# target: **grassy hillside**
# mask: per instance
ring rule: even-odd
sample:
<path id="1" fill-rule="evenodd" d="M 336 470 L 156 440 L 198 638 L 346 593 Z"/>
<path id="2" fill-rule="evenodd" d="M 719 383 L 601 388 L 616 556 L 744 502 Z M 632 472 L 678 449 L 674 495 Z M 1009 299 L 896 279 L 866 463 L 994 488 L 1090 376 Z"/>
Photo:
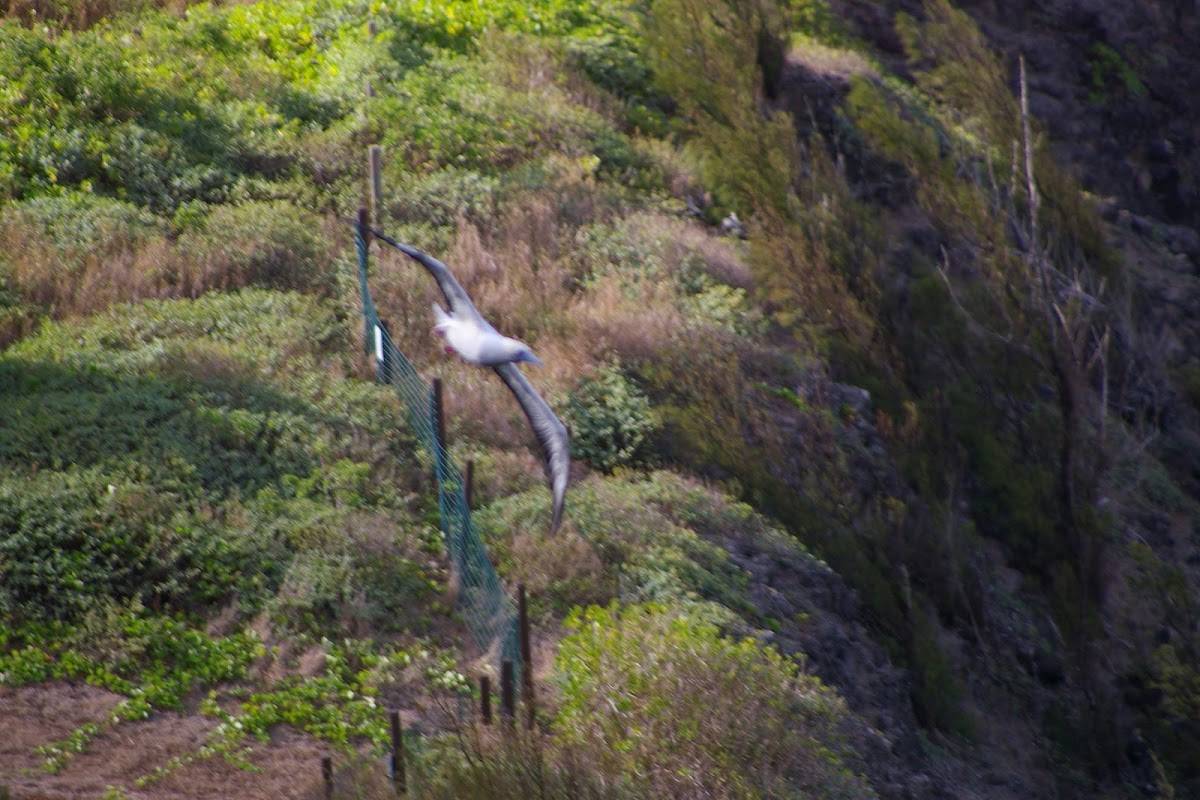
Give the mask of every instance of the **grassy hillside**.
<path id="1" fill-rule="evenodd" d="M 73 759 L 169 712 L 205 720 L 199 742 L 113 778 L 112 796 L 169 796 L 198 761 L 237 771 L 297 731 L 352 753 L 383 752 L 390 706 L 420 733 L 420 792 L 433 796 L 587 795 L 764 797 L 934 794 L 978 774 L 962 747 L 994 767 L 1018 760 L 1021 791 L 1120 796 L 1136 784 L 1195 790 L 1196 677 L 1195 576 L 1172 562 L 1200 528 L 1194 485 L 1161 465 L 1191 452 L 1162 425 L 1166 372 L 1149 368 L 1138 325 L 1137 280 L 1078 181 L 1058 168 L 1036 121 L 1023 116 L 1017 79 L 967 17 L 941 1 L 893 21 L 909 80 L 900 79 L 824 3 L 402 2 L 290 0 L 224 6 L 8 4 L 0 34 L 0 634 L 0 691 L 54 691 L 82 681 L 113 693 L 112 707 L 0 770 L 17 790 L 46 791 L 21 765 L 71 778 Z M 432 281 L 402 256 L 373 253 L 371 289 L 398 345 L 426 376 L 445 379 L 452 455 L 477 462 L 476 518 L 505 584 L 530 587 L 548 698 L 539 733 L 518 739 L 479 737 L 456 720 L 485 661 L 457 619 L 429 472 L 397 397 L 367 379 L 349 225 L 366 192 L 366 146 L 385 153 L 379 226 L 447 261 L 495 326 L 530 343 L 547 365 L 527 373 L 571 428 L 577 463 L 562 535 L 543 536 L 550 501 L 523 417 L 495 376 L 445 358 L 431 331 Z M 830 653 L 812 652 L 824 683 L 792 659 L 837 604 L 846 630 L 861 623 L 912 681 L 885 713 L 865 700 Z M 769 554 L 801 583 L 826 568 L 830 564 L 856 592 L 853 603 L 822 598 L 807 584 L 773 606 L 758 557 Z M 869 745 L 872 719 L 915 713 L 926 745 Z M 747 239 L 717 235 L 730 211 L 746 223 Z M 810 596 L 813 616 L 769 611 Z M 1020 730 L 1019 755 L 1005 751 L 1005 730 Z M 1173 413 L 1196 412 L 1185 394 Z"/>

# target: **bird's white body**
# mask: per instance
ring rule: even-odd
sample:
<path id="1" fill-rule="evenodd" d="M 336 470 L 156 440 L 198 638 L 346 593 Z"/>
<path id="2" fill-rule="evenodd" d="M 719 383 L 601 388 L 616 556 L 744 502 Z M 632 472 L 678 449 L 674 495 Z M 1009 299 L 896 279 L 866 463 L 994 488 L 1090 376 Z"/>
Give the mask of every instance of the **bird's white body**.
<path id="1" fill-rule="evenodd" d="M 533 363 L 541 363 L 532 353 L 529 347 L 520 341 L 502 335 L 489 325 L 481 325 L 473 319 L 459 319 L 447 313 L 435 303 L 433 307 L 437 320 L 435 331 L 444 338 L 448 346 L 469 363 L 484 366 L 495 366 L 505 363 L 527 361 Z"/>
<path id="2" fill-rule="evenodd" d="M 450 314 L 434 303 L 436 319 L 435 331 L 444 337 L 448 347 L 470 363 L 491 367 L 507 385 L 525 414 L 543 453 L 552 496 L 550 535 L 558 530 L 562 519 L 570 469 L 570 444 L 568 432 L 549 406 L 519 369 L 519 362 L 542 363 L 525 344 L 502 335 L 484 319 L 446 265 L 437 259 L 413 247 L 396 241 L 376 231 L 371 231 L 374 236 L 401 251 L 421 264 L 436 281 L 450 309 Z"/>

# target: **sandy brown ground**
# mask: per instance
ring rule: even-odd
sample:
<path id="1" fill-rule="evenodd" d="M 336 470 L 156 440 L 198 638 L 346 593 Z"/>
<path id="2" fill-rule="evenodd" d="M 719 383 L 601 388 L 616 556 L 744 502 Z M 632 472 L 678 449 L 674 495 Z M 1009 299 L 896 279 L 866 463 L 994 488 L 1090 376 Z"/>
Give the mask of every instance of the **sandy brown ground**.
<path id="1" fill-rule="evenodd" d="M 133 782 L 173 758 L 197 751 L 216 721 L 197 715 L 158 712 L 143 722 L 123 722 L 94 738 L 83 753 L 75 755 L 59 773 L 50 774 L 41 769 L 42 757 L 34 752 L 39 745 L 60 741 L 84 723 L 103 720 L 121 697 L 89 685 L 54 682 L 19 688 L 0 688 L 0 798 L 6 788 L 13 800 L 80 800 L 103 797 L 110 786 L 118 787 L 131 800 L 198 800 L 202 798 L 237 798 L 247 800 L 273 800 L 311 796 L 319 784 L 321 757 L 332 754 L 329 746 L 284 727 L 274 732 L 270 744 L 255 744 L 249 760 L 259 769 L 247 772 L 219 757 L 193 762 L 138 790 Z"/>

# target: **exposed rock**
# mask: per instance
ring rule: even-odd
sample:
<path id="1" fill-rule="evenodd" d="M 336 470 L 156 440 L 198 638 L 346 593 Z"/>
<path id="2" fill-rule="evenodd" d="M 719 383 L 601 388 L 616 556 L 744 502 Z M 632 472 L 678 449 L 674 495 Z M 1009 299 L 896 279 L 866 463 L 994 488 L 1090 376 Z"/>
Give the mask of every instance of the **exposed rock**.
<path id="1" fill-rule="evenodd" d="M 775 621 L 772 642 L 787 654 L 803 654 L 817 675 L 845 698 L 856 719 L 853 745 L 864 758 L 864 769 L 883 798 L 949 798 L 946 788 L 923 772 L 924 757 L 909 694 L 911 679 L 907 671 L 894 666 L 885 652 L 858 620 L 858 595 L 829 567 L 790 544 L 727 539 L 720 542 L 732 559 L 750 577 L 749 600 L 763 619 Z"/>

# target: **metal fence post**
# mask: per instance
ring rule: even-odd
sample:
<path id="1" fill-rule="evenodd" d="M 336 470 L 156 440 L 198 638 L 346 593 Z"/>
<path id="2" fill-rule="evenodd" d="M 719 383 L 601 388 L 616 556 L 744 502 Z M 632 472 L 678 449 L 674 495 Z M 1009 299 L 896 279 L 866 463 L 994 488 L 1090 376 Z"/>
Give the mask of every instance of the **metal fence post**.
<path id="1" fill-rule="evenodd" d="M 503 660 L 501 666 L 501 716 L 506 726 L 512 726 L 515 714 L 514 685 L 514 666 L 511 660 Z"/>
<path id="2" fill-rule="evenodd" d="M 403 744 L 403 736 L 400 723 L 400 715 L 398 711 L 393 710 L 390 715 L 391 740 L 392 744 L 391 761 L 391 780 L 396 791 L 401 794 L 407 794 L 407 781 L 405 760 Z"/>
<path id="3" fill-rule="evenodd" d="M 526 707 L 527 727 L 533 730 L 536 712 L 535 707 L 531 638 L 531 634 L 528 616 L 526 586 L 521 582 L 518 586 L 518 607 L 521 665 L 521 670 L 523 690 L 523 700 Z"/>

